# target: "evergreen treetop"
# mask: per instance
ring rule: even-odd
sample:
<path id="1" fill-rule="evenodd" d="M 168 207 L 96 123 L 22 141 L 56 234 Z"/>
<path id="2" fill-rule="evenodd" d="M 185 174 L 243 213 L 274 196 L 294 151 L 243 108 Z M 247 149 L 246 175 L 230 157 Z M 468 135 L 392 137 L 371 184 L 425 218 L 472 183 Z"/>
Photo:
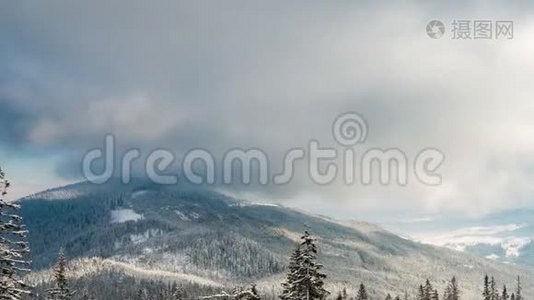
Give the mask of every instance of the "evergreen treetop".
<path id="1" fill-rule="evenodd" d="M 7 202 L 4 198 L 10 185 L 9 181 L 5 178 L 5 174 L 0 167 L 0 299 L 6 299 L 15 300 L 20 299 L 25 295 L 31 294 L 28 287 L 21 279 L 22 274 L 29 272 L 29 263 L 26 259 L 29 253 L 29 248 L 26 239 L 27 232 L 22 224 L 22 218 L 15 213 L 20 207 L 19 205 Z"/>

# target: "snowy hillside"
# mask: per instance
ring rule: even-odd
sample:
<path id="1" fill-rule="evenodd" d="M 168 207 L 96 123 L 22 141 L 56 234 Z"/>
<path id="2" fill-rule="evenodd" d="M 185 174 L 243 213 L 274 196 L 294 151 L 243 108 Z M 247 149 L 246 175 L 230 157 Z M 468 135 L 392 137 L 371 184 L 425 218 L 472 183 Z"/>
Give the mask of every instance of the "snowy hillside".
<path id="1" fill-rule="evenodd" d="M 23 216 L 30 232 L 33 268 L 45 272 L 54 262 L 58 251 L 63 247 L 68 257 L 81 260 L 92 257 L 100 257 L 97 264 L 106 266 L 96 269 L 109 275 L 110 270 L 141 278 L 147 274 L 164 275 L 171 279 L 187 278 L 213 286 L 231 286 L 255 283 L 264 291 L 276 291 L 280 285 L 290 253 L 303 230 L 308 229 L 317 237 L 320 250 L 319 259 L 324 264 L 329 288 L 334 292 L 345 287 L 352 292 L 364 281 L 372 295 L 415 293 L 416 287 L 428 277 L 441 289 L 454 274 L 459 278 L 467 300 L 480 294 L 481 281 L 485 273 L 493 274 L 499 282 L 512 285 L 516 276 L 521 274 L 526 282 L 532 282 L 534 278 L 532 270 L 500 263 L 468 254 L 414 242 L 388 232 L 374 225 L 359 222 L 341 223 L 322 216 L 312 216 L 280 206 L 244 202 L 211 191 L 173 186 L 156 186 L 139 181 L 127 186 L 120 185 L 115 182 L 100 186 L 83 183 L 67 187 L 68 193 L 57 189 L 21 200 Z M 525 286 L 525 293 L 534 298 L 534 288 Z M 82 276 L 99 276 L 94 268 Z M 73 197 L 65 200 L 67 193 Z"/>

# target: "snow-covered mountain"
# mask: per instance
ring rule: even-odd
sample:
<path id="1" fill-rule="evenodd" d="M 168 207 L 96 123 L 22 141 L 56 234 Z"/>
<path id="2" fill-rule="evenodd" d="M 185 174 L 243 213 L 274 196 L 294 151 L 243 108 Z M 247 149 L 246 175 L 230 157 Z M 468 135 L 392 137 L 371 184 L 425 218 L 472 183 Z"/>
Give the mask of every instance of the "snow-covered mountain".
<path id="1" fill-rule="evenodd" d="M 55 261 L 58 251 L 63 248 L 68 256 L 79 265 L 77 277 L 98 276 L 113 270 L 136 277 L 166 278 L 177 281 L 182 280 L 215 287 L 241 285 L 254 282 L 264 291 L 276 291 L 282 282 L 288 257 L 301 233 L 307 228 L 317 237 L 320 250 L 319 259 L 325 266 L 329 289 L 334 292 L 346 287 L 350 293 L 362 282 L 366 283 L 371 294 L 382 297 L 388 292 L 394 294 L 415 293 L 416 287 L 428 277 L 441 289 L 454 274 L 458 277 L 466 299 L 474 299 L 480 294 L 482 278 L 486 273 L 494 275 L 498 282 L 512 286 L 517 275 L 521 275 L 525 282 L 534 282 L 534 272 L 529 268 L 509 265 L 444 248 L 421 244 L 398 236 L 373 225 L 360 222 L 343 223 L 325 217 L 310 215 L 281 206 L 241 201 L 213 191 L 182 186 L 158 186 L 139 180 L 125 186 L 115 181 L 102 185 L 82 183 L 47 191 L 20 200 L 22 207 L 21 213 L 28 227 L 34 269 L 42 271 L 33 274 L 33 278 L 40 278 Z M 524 289 L 528 299 L 534 298 L 534 288 L 527 285 Z"/>

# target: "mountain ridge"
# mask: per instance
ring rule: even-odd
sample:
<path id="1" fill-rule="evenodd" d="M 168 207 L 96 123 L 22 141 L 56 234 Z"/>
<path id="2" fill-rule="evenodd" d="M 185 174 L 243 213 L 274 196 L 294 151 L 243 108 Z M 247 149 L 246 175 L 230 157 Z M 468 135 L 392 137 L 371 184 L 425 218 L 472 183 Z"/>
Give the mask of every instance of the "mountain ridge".
<path id="1" fill-rule="evenodd" d="M 496 276 L 497 280 L 513 285 L 514 276 L 521 275 L 530 282 L 534 277 L 532 269 L 502 264 L 463 253 L 410 241 L 371 224 L 359 222 L 345 223 L 322 216 L 314 216 L 279 205 L 260 205 L 240 200 L 209 190 L 177 186 L 158 186 L 139 180 L 127 186 L 113 181 L 106 184 L 97 186 L 84 182 L 54 189 L 19 200 L 22 206 L 21 213 L 28 227 L 34 269 L 45 272 L 54 263 L 57 252 L 62 248 L 72 260 L 95 257 L 144 270 L 185 274 L 205 279 L 224 286 L 230 286 L 254 282 L 265 290 L 277 290 L 283 278 L 288 256 L 303 230 L 309 229 L 318 240 L 321 260 L 329 277 L 329 286 L 335 292 L 344 287 L 353 292 L 362 281 L 367 284 L 372 295 L 383 295 L 387 292 L 401 295 L 406 289 L 411 293 L 429 277 L 440 289 L 455 274 L 463 285 L 466 295 L 478 295 L 483 275 L 487 272 Z M 525 293 L 533 296 L 533 289 L 526 287 Z M 122 216 L 113 222 L 113 214 Z"/>

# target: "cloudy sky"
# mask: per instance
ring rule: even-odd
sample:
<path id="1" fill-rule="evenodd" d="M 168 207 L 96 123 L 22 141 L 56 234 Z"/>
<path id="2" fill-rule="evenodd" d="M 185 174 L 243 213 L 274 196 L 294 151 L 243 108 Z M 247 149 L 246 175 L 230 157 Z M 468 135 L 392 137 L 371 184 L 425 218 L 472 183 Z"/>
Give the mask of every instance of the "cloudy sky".
<path id="1" fill-rule="evenodd" d="M 131 147 L 140 148 L 144 155 L 157 148 L 172 149 L 178 156 L 200 146 L 219 157 L 232 148 L 258 148 L 268 153 L 273 171 L 281 169 L 284 152 L 294 147 L 305 147 L 312 138 L 324 146 L 342 148 L 332 137 L 332 122 L 341 112 L 354 111 L 365 117 L 369 127 L 366 142 L 354 147 L 357 157 L 372 147 L 403 149 L 411 162 L 419 150 L 429 147 L 437 148 L 447 157 L 439 170 L 443 184 L 429 187 L 410 178 L 407 186 L 346 185 L 340 180 L 323 187 L 312 182 L 303 168 L 297 169 L 294 180 L 286 186 L 228 186 L 227 192 L 262 201 L 276 201 L 307 210 L 344 218 L 391 215 L 424 216 L 441 212 L 479 214 L 510 208 L 534 207 L 534 55 L 534 9 L 527 1 L 501 2 L 474 1 L 469 4 L 444 1 L 433 5 L 422 1 L 387 4 L 374 1 L 303 1 L 84 1 L 8 1 L 0 4 L 0 163 L 13 181 L 12 199 L 80 179 L 81 158 L 88 150 L 102 146 L 106 132 L 115 134 L 119 153 Z M 452 24 L 455 19 L 469 20 L 514 21 L 514 38 L 453 40 Z M 445 36 L 432 40 L 426 33 L 427 22 L 436 19 L 445 23 Z"/>

